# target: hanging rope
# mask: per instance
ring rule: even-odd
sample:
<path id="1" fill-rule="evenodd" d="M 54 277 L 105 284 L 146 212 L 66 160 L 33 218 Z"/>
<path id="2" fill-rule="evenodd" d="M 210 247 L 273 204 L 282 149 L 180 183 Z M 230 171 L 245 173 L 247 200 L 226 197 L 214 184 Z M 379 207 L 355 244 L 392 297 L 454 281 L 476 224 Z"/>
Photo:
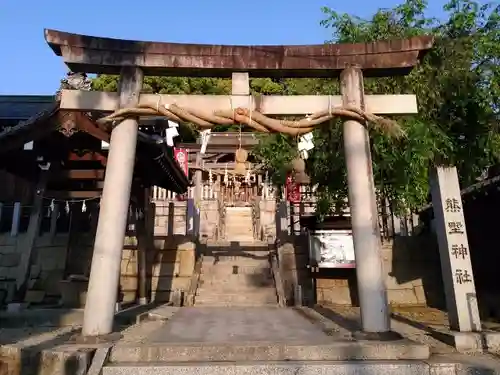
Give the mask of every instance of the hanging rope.
<path id="1" fill-rule="evenodd" d="M 103 127 L 116 126 L 126 118 L 142 116 L 163 116 L 170 120 L 180 123 L 191 123 L 202 129 L 209 129 L 218 125 L 233 125 L 237 124 L 244 125 L 263 133 L 278 132 L 295 136 L 311 132 L 314 128 L 323 124 L 335 117 L 357 121 L 370 128 L 374 128 L 392 137 L 399 138 L 406 135 L 403 129 L 395 121 L 369 113 L 358 108 L 346 106 L 342 107 L 333 107 L 329 104 L 329 108 L 312 114 L 308 117 L 300 120 L 287 120 L 271 118 L 253 109 L 253 103 L 248 108 L 233 108 L 232 101 L 230 110 L 216 110 L 211 113 L 204 112 L 197 109 L 180 107 L 175 104 L 164 106 L 159 101 L 154 104 L 140 104 L 136 107 L 119 109 L 113 113 L 98 120 L 98 124 Z M 331 97 L 328 101 L 331 105 Z"/>

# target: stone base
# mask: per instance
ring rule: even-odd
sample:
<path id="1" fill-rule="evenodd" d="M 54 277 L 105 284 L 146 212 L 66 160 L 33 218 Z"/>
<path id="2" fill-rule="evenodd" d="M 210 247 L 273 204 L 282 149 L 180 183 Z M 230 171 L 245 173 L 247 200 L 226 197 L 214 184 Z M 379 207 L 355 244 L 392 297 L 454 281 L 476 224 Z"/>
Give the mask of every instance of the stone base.
<path id="1" fill-rule="evenodd" d="M 91 363 L 94 351 L 92 348 L 83 348 L 79 346 L 66 346 L 63 348 L 40 349 L 40 346 L 24 347 L 16 345 L 4 345 L 0 347 L 0 373 L 12 375 L 28 374 L 45 375 L 85 375 Z"/>
<path id="2" fill-rule="evenodd" d="M 72 337 L 71 341 L 77 344 L 89 345 L 93 345 L 107 343 L 113 343 L 119 341 L 123 337 L 122 334 L 114 332 L 115 333 L 105 334 L 107 335 L 90 336 L 76 335 Z"/>
<path id="3" fill-rule="evenodd" d="M 481 333 L 471 332 L 453 332 L 452 330 L 451 334 L 453 338 L 453 342 L 455 347 L 459 352 L 464 353 L 468 353 L 483 352 L 483 338 Z"/>
<path id="4" fill-rule="evenodd" d="M 488 351 L 492 353 L 499 354 L 500 354 L 500 332 L 483 332 L 483 341 L 485 344 Z"/>
<path id="5" fill-rule="evenodd" d="M 454 345 L 457 350 L 462 353 L 478 353 L 487 351 L 493 353 L 500 353 L 500 332 L 451 332 L 454 340 Z"/>
<path id="6" fill-rule="evenodd" d="M 405 339 L 398 333 L 393 331 L 383 332 L 370 332 L 358 331 L 352 333 L 352 337 L 356 340 L 364 340 L 379 341 L 384 342 L 401 340 Z"/>

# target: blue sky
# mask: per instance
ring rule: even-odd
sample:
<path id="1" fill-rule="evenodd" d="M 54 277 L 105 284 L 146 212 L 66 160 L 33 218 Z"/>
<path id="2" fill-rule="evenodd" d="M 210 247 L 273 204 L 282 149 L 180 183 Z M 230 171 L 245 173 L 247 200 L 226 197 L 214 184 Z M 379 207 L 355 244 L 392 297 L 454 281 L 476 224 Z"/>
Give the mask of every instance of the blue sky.
<path id="1" fill-rule="evenodd" d="M 330 38 L 330 33 L 318 24 L 322 19 L 321 6 L 328 6 L 338 11 L 367 17 L 379 8 L 393 7 L 401 2 L 400 0 L 345 0 L 341 1 L 321 0 L 253 0 L 249 1 L 205 0 L 162 1 L 156 0 L 143 1 L 119 0 L 88 0 L 77 2 L 58 0 L 0 0 L 0 37 L 2 52 L 0 62 L 0 94 L 53 94 L 59 85 L 59 80 L 64 76 L 66 69 L 60 58 L 55 56 L 44 40 L 43 33 L 44 27 L 82 34 L 129 39 L 193 43 L 234 44 L 314 44 L 321 43 Z M 442 14 L 442 6 L 445 0 L 430 0 L 429 14 L 438 17 Z"/>

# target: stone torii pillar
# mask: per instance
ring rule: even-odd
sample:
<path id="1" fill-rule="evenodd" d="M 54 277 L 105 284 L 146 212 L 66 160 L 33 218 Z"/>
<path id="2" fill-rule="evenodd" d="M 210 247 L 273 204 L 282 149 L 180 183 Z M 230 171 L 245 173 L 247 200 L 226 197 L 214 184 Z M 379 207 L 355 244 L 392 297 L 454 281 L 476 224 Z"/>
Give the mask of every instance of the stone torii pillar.
<path id="1" fill-rule="evenodd" d="M 354 247 L 356 262 L 356 272 L 359 298 L 361 309 L 361 321 L 363 331 L 367 333 L 383 333 L 391 331 L 385 282 L 385 274 L 383 270 L 380 233 L 372 164 L 368 131 L 364 125 L 356 121 L 349 120 L 344 122 L 343 129 L 344 148 L 347 171 L 349 201 L 352 225 Z M 341 74 L 341 89 L 343 105 L 365 109 L 363 74 L 359 66 L 352 66 L 345 69 Z"/>
<path id="2" fill-rule="evenodd" d="M 97 229 L 94 246 L 82 331 L 83 336 L 103 336 L 112 332 L 120 275 L 122 253 L 129 209 L 132 181 L 134 168 L 138 130 L 138 123 L 136 119 L 127 119 L 116 126 L 111 133 L 110 143 Z M 119 86 L 119 104 L 121 108 L 137 105 L 143 82 L 143 73 L 140 68 L 132 67 L 122 67 Z"/>

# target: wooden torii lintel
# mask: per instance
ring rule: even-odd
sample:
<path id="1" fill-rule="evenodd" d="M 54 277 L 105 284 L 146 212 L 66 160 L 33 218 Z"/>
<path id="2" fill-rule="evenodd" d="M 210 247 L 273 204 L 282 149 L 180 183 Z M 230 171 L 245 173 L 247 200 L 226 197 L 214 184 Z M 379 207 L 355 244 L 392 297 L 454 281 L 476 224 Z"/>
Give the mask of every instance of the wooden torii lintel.
<path id="1" fill-rule="evenodd" d="M 264 46 L 244 46 L 170 43 L 137 41 L 89 36 L 45 29 L 45 39 L 56 54 L 61 57 L 72 71 L 90 73 L 120 74 L 122 66 L 133 66 L 140 67 L 145 75 L 220 77 L 230 77 L 233 72 L 247 72 L 253 77 L 330 78 L 337 75 L 348 66 L 359 66 L 363 71 L 365 76 L 390 76 L 406 74 L 415 66 L 423 53 L 432 47 L 433 36 L 419 36 L 406 39 L 349 44 L 292 45 Z"/>

